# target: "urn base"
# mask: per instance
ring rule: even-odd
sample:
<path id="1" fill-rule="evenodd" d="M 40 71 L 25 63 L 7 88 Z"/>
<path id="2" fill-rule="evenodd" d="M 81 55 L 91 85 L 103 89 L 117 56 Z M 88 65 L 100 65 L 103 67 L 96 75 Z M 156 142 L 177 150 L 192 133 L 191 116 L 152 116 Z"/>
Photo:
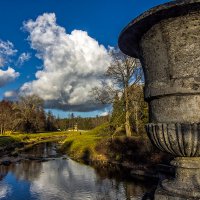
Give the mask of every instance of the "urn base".
<path id="1" fill-rule="evenodd" d="M 171 162 L 172 165 L 176 167 L 176 175 L 174 179 L 168 180 L 164 180 L 156 191 L 155 196 L 155 200 L 162 199 L 171 200 L 194 199 L 192 200 L 200 199 L 200 157 L 178 157 Z"/>

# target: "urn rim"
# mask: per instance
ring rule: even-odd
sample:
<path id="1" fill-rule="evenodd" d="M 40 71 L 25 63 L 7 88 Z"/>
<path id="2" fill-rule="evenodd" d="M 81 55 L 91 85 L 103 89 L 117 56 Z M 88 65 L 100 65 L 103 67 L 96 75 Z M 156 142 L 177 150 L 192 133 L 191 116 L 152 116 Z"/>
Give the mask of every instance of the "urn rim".
<path id="1" fill-rule="evenodd" d="M 169 18 L 173 18 L 186 15 L 187 14 L 195 11 L 200 10 L 200 0 L 176 0 L 178 1 L 173 1 L 154 7 L 150 9 L 131 21 L 122 31 L 119 36 L 118 43 L 118 45 L 122 52 L 132 57 L 139 58 L 140 56 L 139 47 L 139 43 L 143 35 L 153 26 L 161 21 Z"/>

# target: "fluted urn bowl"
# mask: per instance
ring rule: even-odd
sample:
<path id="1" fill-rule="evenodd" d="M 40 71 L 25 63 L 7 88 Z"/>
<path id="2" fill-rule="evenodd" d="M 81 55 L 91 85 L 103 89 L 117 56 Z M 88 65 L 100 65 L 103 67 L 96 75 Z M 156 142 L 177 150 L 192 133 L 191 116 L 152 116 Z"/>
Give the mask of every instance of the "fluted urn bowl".
<path id="1" fill-rule="evenodd" d="M 174 124 L 158 123 L 156 124 L 148 124 L 147 127 L 147 131 L 151 139 L 156 146 L 163 151 L 165 151 L 175 156 L 186 157 L 198 157 L 200 154 L 200 143 L 199 145 L 200 137 L 200 124 Z"/>
<path id="2" fill-rule="evenodd" d="M 133 57 L 139 58 L 143 67 L 145 78 L 145 100 L 149 103 L 150 117 L 150 122 L 147 126 L 147 131 L 151 139 L 156 146 L 162 150 L 170 153 L 176 156 L 193 157 L 200 157 L 200 0 L 182 0 L 180 1 L 174 1 L 154 8 L 146 12 L 131 22 L 122 32 L 119 38 L 119 48 L 126 54 Z"/>

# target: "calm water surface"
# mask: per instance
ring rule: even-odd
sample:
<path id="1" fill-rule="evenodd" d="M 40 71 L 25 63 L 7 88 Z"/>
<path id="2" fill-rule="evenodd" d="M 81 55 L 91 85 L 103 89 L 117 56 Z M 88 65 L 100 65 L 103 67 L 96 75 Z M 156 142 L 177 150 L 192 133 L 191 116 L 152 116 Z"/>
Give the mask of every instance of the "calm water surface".
<path id="1" fill-rule="evenodd" d="M 152 190 L 151 189 L 155 187 L 156 183 L 151 180 L 139 180 L 122 176 L 118 173 L 109 173 L 107 169 L 99 168 L 101 169 L 96 170 L 91 167 L 76 162 L 71 159 L 56 155 L 55 144 L 43 144 L 36 146 L 30 151 L 23 154 L 33 160 L 24 160 L 19 163 L 8 166 L 0 166 L 0 199 L 5 200 L 33 200 L 37 199 L 44 200 L 129 200 L 142 199 L 143 194 Z M 49 157 L 48 161 L 42 162 L 34 159 L 40 157 Z"/>

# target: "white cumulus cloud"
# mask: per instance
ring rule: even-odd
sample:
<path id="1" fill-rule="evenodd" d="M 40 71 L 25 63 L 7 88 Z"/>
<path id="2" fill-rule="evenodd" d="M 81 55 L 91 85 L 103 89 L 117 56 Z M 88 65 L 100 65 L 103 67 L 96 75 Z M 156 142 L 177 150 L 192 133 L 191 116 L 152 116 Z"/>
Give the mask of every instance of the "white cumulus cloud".
<path id="1" fill-rule="evenodd" d="M 45 13 L 37 18 L 35 21 L 31 20 L 24 22 L 24 28 L 29 34 L 28 40 L 30 41 L 31 46 L 37 53 L 37 57 L 43 61 L 43 69 L 36 72 L 36 79 L 23 85 L 20 90 L 22 94 L 37 94 L 45 100 L 49 108 L 56 108 L 65 110 L 84 111 L 96 110 L 98 106 L 91 103 L 91 99 L 90 92 L 92 88 L 99 85 L 99 81 L 109 65 L 111 59 L 106 48 L 98 43 L 97 41 L 89 36 L 87 32 L 79 30 L 75 30 L 70 33 L 66 33 L 65 29 L 56 23 L 56 17 L 54 13 Z"/>
<path id="2" fill-rule="evenodd" d="M 8 83 L 15 80 L 19 75 L 19 73 L 14 70 L 14 69 L 10 67 L 9 66 L 7 70 L 1 70 L 0 68 L 0 87 L 2 87 Z"/>
<path id="3" fill-rule="evenodd" d="M 18 51 L 14 49 L 14 45 L 9 41 L 4 41 L 0 39 L 0 67 L 2 67 L 10 60 L 10 56 L 14 55 L 14 54 Z"/>
<path id="4" fill-rule="evenodd" d="M 15 80 L 19 75 L 20 74 L 13 69 L 14 68 L 8 67 L 8 68 L 5 66 L 9 64 L 11 60 L 11 56 L 12 56 L 18 51 L 14 49 L 14 45 L 9 41 L 4 41 L 0 39 L 0 66 L 2 69 L 0 69 L 0 87 L 2 87 L 8 83 Z M 5 67 L 8 69 L 4 69 Z"/>

